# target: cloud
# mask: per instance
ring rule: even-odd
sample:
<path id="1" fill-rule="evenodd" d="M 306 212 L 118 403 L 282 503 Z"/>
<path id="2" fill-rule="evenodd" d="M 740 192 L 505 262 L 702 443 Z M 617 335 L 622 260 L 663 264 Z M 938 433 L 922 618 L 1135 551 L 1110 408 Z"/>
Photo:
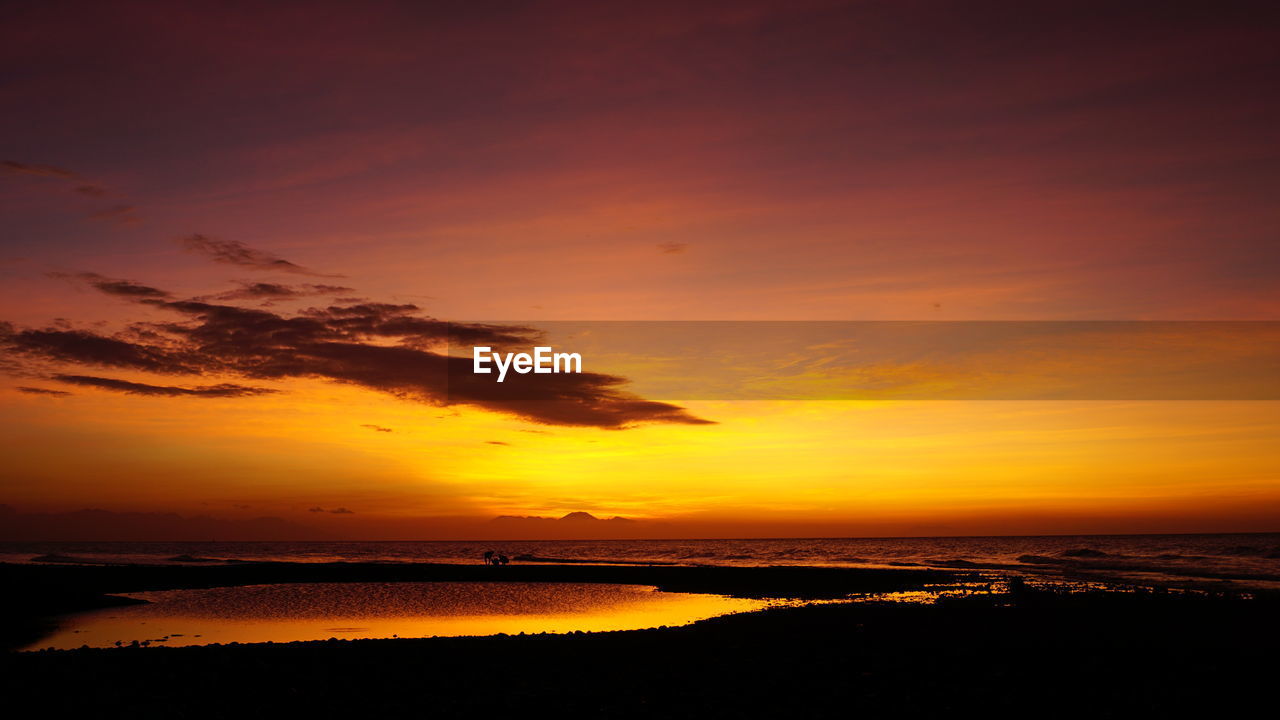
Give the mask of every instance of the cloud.
<path id="1" fill-rule="evenodd" d="M 333 514 L 355 514 L 353 511 L 344 507 L 340 507 L 327 511 Z"/>
<path id="2" fill-rule="evenodd" d="M 26 362 L 50 362 L 133 370 L 165 375 L 231 376 L 259 381 L 310 378 L 360 386 L 409 401 L 435 405 L 468 405 L 544 424 L 620 429 L 643 423 L 710 424 L 675 405 L 647 400 L 622 389 L 626 379 L 593 372 L 524 376 L 501 385 L 471 373 L 471 358 L 448 355 L 444 348 L 449 343 L 497 346 L 532 345 L 541 334 L 533 328 L 479 323 L 451 323 L 420 315 L 415 305 L 379 303 L 313 308 L 291 314 L 192 300 L 171 301 L 154 295 L 165 292 L 154 288 L 154 293 L 123 292 L 131 300 L 178 315 L 176 322 L 135 322 L 127 333 L 113 336 L 66 328 L 18 329 L 0 322 L 0 346 Z M 58 380 L 129 393 L 158 396 L 233 397 L 262 394 L 266 389 L 230 384 L 190 388 L 145 384 L 68 372 Z M 147 287 L 104 280 L 93 287 L 120 296 L 122 288 Z"/>
<path id="3" fill-rule="evenodd" d="M 688 243 L 676 242 L 665 242 L 655 245 L 663 254 L 674 254 L 683 253 L 688 247 Z"/>
<path id="4" fill-rule="evenodd" d="M 156 288 L 140 284 L 130 280 L 107 278 L 97 273 L 87 272 L 78 273 L 73 275 L 57 272 L 51 272 L 46 275 L 55 278 L 72 278 L 82 280 L 94 288 L 104 293 L 133 299 L 152 298 L 156 299 L 172 297 L 170 293 Z"/>
<path id="5" fill-rule="evenodd" d="M 309 509 L 308 512 L 317 513 L 321 513 L 325 512 L 324 508 L 317 506 Z"/>
<path id="6" fill-rule="evenodd" d="M 503 441 L 489 440 L 484 442 L 488 444 L 502 446 L 510 446 L 510 443 Z"/>
<path id="7" fill-rule="evenodd" d="M 296 286 L 263 282 L 241 282 L 239 288 L 210 296 L 204 299 L 225 301 L 234 300 L 279 300 L 315 296 L 332 296 L 353 291 L 353 288 L 335 285 L 317 284 L 304 284 Z"/>
<path id="8" fill-rule="evenodd" d="M 71 190 L 75 193 L 89 197 L 100 198 L 109 194 L 106 188 L 88 181 L 78 173 L 58 167 L 12 161 L 2 161 L 0 165 L 0 169 L 16 174 L 53 179 L 77 183 Z M 133 206 L 121 205 L 89 214 L 90 219 L 103 220 L 127 224 L 136 224 L 141 222 Z"/>
<path id="9" fill-rule="evenodd" d="M 80 180 L 81 176 L 72 171 L 56 167 L 45 165 L 23 163 L 7 160 L 0 162 L 0 168 L 12 173 L 43 177 L 71 180 Z"/>
<path id="10" fill-rule="evenodd" d="M 392 428 L 388 428 L 373 424 L 362 424 L 361 427 L 366 428 L 372 430 L 376 432 L 387 433 L 393 432 Z"/>
<path id="11" fill-rule="evenodd" d="M 326 276 L 303 267 L 267 252 L 251 248 L 238 241 L 216 239 L 200 234 L 193 234 L 182 239 L 183 246 L 190 252 L 204 255 L 216 262 L 257 270 L 277 271 L 324 277 L 339 277 L 331 275 Z"/>
<path id="12" fill-rule="evenodd" d="M 123 225 L 134 225 L 139 224 L 143 221 L 137 214 L 137 210 L 134 206 L 128 205 L 117 205 L 112 207 L 90 213 L 87 217 L 92 220 L 95 220 Z"/>
<path id="13" fill-rule="evenodd" d="M 56 329 L 7 331 L 0 326 L 0 343 L 17 356 L 75 364 L 138 370 L 163 374 L 199 374 L 206 359 L 188 356 L 180 349 L 148 345 L 100 335 L 89 331 Z"/>
<path id="14" fill-rule="evenodd" d="M 66 383 L 115 391 L 130 394 L 149 396 L 180 397 L 229 398 L 261 395 L 279 392 L 273 389 L 225 383 L 213 385 L 191 387 L 161 386 L 107 378 L 76 375 L 55 375 L 52 379 Z"/>
<path id="15" fill-rule="evenodd" d="M 67 391 L 25 386 L 18 386 L 16 389 L 20 392 L 28 394 L 38 395 L 59 396 L 68 396 L 73 394 Z"/>
<path id="16" fill-rule="evenodd" d="M 90 282 L 97 289 L 108 294 L 136 298 L 163 298 L 171 296 L 168 292 L 126 280 L 112 280 L 104 279 Z"/>

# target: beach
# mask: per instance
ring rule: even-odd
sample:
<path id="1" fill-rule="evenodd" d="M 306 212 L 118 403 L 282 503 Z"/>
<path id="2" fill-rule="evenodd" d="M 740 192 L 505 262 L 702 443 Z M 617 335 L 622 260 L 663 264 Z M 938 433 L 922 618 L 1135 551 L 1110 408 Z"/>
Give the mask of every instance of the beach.
<path id="1" fill-rule="evenodd" d="M 140 603 L 122 594 L 137 592 L 291 584 L 382 583 L 517 583 L 602 584 L 651 587 L 669 593 L 701 593 L 743 598 L 809 600 L 842 598 L 852 594 L 882 593 L 919 590 L 928 585 L 956 581 L 969 575 L 929 569 L 856 570 L 845 568 L 799 567 L 768 568 L 558 564 L 496 566 L 475 564 L 401 563 L 238 563 L 205 565 L 77 564 L 60 563 L 0 564 L 0 576 L 7 586 L 27 589 L 5 597 L 6 645 L 15 649 L 35 641 L 65 614 Z"/>
<path id="2" fill-rule="evenodd" d="M 370 583 L 601 583 L 656 586 L 671 592 L 820 600 L 860 595 L 866 602 L 782 606 L 706 619 L 686 626 L 609 632 L 235 644 L 194 647 L 133 647 L 6 653 L 2 665 L 7 697 L 51 711 L 114 717 L 160 712 L 177 717 L 366 714 L 385 716 L 427 713 L 436 717 L 487 717 L 544 707 L 572 717 L 730 717 L 931 716 L 966 708 L 990 713 L 1116 717 L 1200 709 L 1221 712 L 1264 692 L 1273 673 L 1270 650 L 1280 638 L 1277 598 L 1267 593 L 1213 593 L 1125 587 L 1059 589 L 961 572 L 919 569 L 777 568 L 560 565 L 508 566 L 366 563 L 248 563 L 198 567 L 37 564 L 1 566 L 11 638 L 15 619 L 25 615 L 24 633 L 39 634 L 50 610 L 102 608 L 117 593 L 273 583 Z M 968 588 L 915 602 L 901 602 L 923 588 Z"/>

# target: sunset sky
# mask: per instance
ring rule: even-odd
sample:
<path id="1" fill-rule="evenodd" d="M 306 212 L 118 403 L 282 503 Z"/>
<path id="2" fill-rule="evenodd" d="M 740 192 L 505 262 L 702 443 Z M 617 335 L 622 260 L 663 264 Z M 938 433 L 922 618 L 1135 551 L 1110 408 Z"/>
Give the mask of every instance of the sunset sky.
<path id="1" fill-rule="evenodd" d="M 301 537 L 418 539 L 496 536 L 832 536 L 1280 531 L 1280 332 L 1280 202 L 1280 35 L 1267 3 L 1132 8 L 1116 2 L 737 2 L 21 3 L 3 10 L 0 46 L 0 503 L 27 515 L 95 509 L 242 520 L 279 517 Z M 1003 343 L 939 355 L 901 345 L 841 346 L 819 336 L 773 344 L 761 358 L 691 326 L 651 325 L 651 353 L 623 351 L 562 385 L 581 404 L 523 405 L 501 396 L 450 395 L 440 380 L 451 338 L 520 345 L 541 321 L 694 321 L 754 321 L 1256 321 L 1226 333 L 1207 323 L 1121 344 L 1082 333 L 1045 347 Z M 608 525 L 493 524 L 496 515 L 559 517 L 575 510 L 638 520 Z M 835 369 L 868 387 L 926 388 L 896 395 L 824 397 Z M 1110 377 L 1095 394 L 1030 392 L 1051 378 Z M 1159 399 L 1117 391 L 1142 378 L 1208 391 Z M 786 392 L 753 396 L 717 386 L 728 374 Z M 1013 392 L 944 392 L 974 375 Z M 698 341 L 726 373 L 695 366 L 686 346 Z M 1153 357 L 1180 363 L 1147 373 Z"/>

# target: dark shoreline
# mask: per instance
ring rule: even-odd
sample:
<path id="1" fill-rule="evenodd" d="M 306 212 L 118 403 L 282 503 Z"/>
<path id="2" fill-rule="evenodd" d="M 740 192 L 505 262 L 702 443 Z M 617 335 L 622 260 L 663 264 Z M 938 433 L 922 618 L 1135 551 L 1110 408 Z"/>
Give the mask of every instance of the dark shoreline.
<path id="1" fill-rule="evenodd" d="M 959 711 L 1010 716 L 1143 717 L 1205 713 L 1215 717 L 1269 699 L 1274 670 L 1273 649 L 1280 636 L 1276 601 L 1156 591 L 1058 593 L 1017 588 L 1009 593 L 947 598 L 934 605 L 842 604 L 784 608 L 712 619 L 684 627 L 594 634 L 539 635 L 80 650 L 6 654 L 0 661 L 6 699 L 20 707 L 26 701 L 54 716 L 132 717 L 159 713 L 180 717 L 332 717 L 498 717 L 542 708 L 564 717 L 936 717 Z"/>
<path id="2" fill-rule="evenodd" d="M 854 593 L 876 593 L 919 589 L 928 584 L 955 582 L 971 574 L 918 569 L 889 569 L 881 570 L 805 567 L 766 568 L 609 565 L 515 565 L 503 566 L 420 563 L 243 563 L 208 565 L 88 564 L 0 564 L 0 586 L 23 590 L 0 594 L 0 609 L 7 620 L 0 632 L 0 650 L 26 646 L 47 633 L 58 615 L 139 602 L 118 595 L 131 592 L 286 583 L 399 582 L 539 582 L 650 585 L 669 592 L 708 593 L 750 598 L 826 599 L 844 597 Z"/>
<path id="3" fill-rule="evenodd" d="M 179 717 L 360 716 L 489 717 L 543 707 L 574 717 L 933 717 L 962 710 L 1011 715 L 1119 717 L 1222 712 L 1267 694 L 1274 672 L 1273 649 L 1280 640 L 1280 598 L 1157 590 L 1059 592 L 1013 583 L 1004 591 L 945 597 L 928 606 L 876 602 L 780 608 L 717 618 L 683 627 L 604 633 L 314 642 L 47 651 L 0 654 L 5 699 L 18 705 L 28 702 L 53 714 L 123 717 L 159 712 Z M 507 566 L 365 563 L 240 563 L 196 566 L 146 565 L 0 564 L 8 639 L 42 632 L 53 614 L 100 607 L 123 600 L 110 593 L 290 582 L 514 581 L 643 584 L 679 592 L 708 592 L 746 597 L 827 598 L 989 579 L 974 572 L 912 569 L 528 565 Z"/>

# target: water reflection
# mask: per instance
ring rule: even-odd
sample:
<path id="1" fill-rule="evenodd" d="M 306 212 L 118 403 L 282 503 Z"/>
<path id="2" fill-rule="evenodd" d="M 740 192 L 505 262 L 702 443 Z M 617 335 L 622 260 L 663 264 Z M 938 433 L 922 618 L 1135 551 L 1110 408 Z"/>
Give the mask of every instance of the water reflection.
<path id="1" fill-rule="evenodd" d="M 629 585 L 506 582 L 500 583 L 339 583 L 285 584 L 131 593 L 129 597 L 147 600 L 148 604 L 83 613 L 64 618 L 58 631 L 25 649 L 95 647 L 138 644 L 176 646 L 239 642 L 285 642 L 306 640 L 480 635 L 585 631 L 608 631 L 679 625 L 724 614 L 758 609 L 779 603 L 711 595 L 661 592 L 652 587 Z"/>

